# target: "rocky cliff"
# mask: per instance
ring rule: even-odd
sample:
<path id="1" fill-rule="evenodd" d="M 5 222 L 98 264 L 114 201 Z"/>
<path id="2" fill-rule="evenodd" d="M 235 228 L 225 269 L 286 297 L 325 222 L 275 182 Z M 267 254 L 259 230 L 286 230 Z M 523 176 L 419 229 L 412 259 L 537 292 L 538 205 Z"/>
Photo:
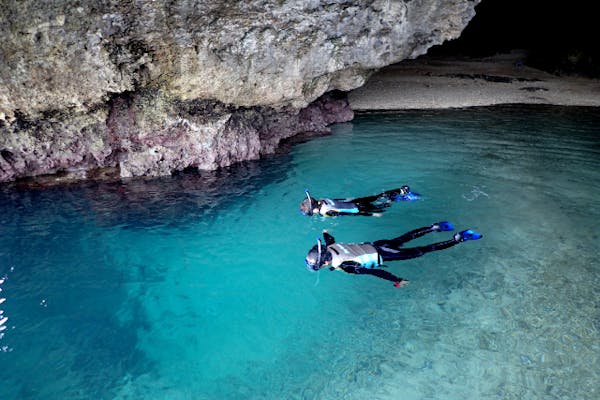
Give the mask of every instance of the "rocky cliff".
<path id="1" fill-rule="evenodd" d="M 361 86 L 375 69 L 425 53 L 429 47 L 458 36 L 472 17 L 478 0 L 338 0 L 318 1 L 304 0 L 192 1 L 113 0 L 93 1 L 57 0 L 48 3 L 31 0 L 0 0 L 0 181 L 65 171 L 85 177 L 98 168 L 114 168 L 121 177 L 167 174 L 187 168 L 212 169 L 272 151 L 282 139 L 303 131 L 322 131 L 331 123 L 352 119 L 352 112 L 341 92 Z"/>

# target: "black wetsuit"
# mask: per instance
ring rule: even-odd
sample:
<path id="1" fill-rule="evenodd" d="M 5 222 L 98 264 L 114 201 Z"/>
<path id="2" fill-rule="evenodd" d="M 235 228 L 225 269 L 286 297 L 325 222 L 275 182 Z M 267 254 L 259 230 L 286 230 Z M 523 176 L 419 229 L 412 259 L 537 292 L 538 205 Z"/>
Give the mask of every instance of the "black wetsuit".
<path id="1" fill-rule="evenodd" d="M 402 192 L 401 188 L 385 191 L 377 195 L 357 198 L 339 199 L 321 199 L 320 201 L 325 209 L 321 213 L 329 216 L 346 215 L 357 215 L 370 216 L 376 213 L 382 212 L 391 205 L 393 201 L 412 200 L 407 196 L 415 194 L 409 193 L 407 194 Z M 326 201 L 332 201 L 331 205 L 327 205 Z"/>
<path id="2" fill-rule="evenodd" d="M 437 232 L 437 230 L 429 226 L 416 229 L 406 233 L 396 238 L 388 240 L 379 240 L 367 243 L 374 247 L 381 258 L 382 262 L 398 260 L 405 260 L 419 257 L 429 252 L 446 249 L 461 242 L 453 237 L 452 239 L 427 245 L 408 248 L 401 248 L 404 243 L 432 232 Z M 337 267 L 348 273 L 373 275 L 396 283 L 405 280 L 383 269 L 368 268 L 355 261 L 345 261 Z M 335 243 L 334 237 L 325 231 L 323 235 L 327 247 Z M 331 269 L 336 269 L 332 266 Z"/>

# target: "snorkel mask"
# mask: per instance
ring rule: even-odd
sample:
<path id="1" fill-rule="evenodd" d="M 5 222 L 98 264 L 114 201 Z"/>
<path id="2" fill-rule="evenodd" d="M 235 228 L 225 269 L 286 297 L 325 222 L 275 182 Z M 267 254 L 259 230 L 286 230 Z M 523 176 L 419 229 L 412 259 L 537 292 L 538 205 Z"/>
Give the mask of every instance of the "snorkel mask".
<path id="1" fill-rule="evenodd" d="M 300 211 L 303 215 L 312 216 L 314 208 L 316 208 L 317 204 L 317 201 L 312 198 L 309 193 L 308 189 L 305 189 L 306 199 L 304 199 L 301 203 L 300 207 Z"/>
<path id="2" fill-rule="evenodd" d="M 313 246 L 306 256 L 305 261 L 306 267 L 309 271 L 313 272 L 318 271 L 322 267 L 323 263 L 323 256 L 322 243 L 319 237 L 317 240 L 317 245 Z"/>

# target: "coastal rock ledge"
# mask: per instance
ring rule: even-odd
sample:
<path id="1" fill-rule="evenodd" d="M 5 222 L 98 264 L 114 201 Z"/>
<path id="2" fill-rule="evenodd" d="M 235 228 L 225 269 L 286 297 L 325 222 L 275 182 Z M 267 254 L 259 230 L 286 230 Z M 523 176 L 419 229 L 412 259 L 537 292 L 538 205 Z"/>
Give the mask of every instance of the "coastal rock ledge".
<path id="1" fill-rule="evenodd" d="M 457 37 L 474 15 L 478 0 L 389 0 L 353 1 L 259 0 L 239 2 L 225 1 L 158 1 L 142 0 L 70 1 L 0 0 L 0 182 L 47 174 L 68 173 L 81 178 L 90 177 L 95 171 L 112 167 L 120 177 L 165 175 L 188 168 L 214 169 L 274 151 L 280 140 L 305 131 L 323 131 L 332 123 L 350 120 L 354 116 L 343 93 L 363 85 L 369 76 L 382 67 L 426 53 L 429 47 Z"/>

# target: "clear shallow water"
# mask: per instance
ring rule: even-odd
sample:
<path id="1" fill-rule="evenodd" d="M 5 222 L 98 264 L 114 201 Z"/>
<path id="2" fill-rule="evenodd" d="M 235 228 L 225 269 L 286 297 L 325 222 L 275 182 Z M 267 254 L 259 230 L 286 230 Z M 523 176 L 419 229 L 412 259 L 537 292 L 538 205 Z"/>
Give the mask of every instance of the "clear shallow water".
<path id="1" fill-rule="evenodd" d="M 335 126 L 333 134 L 297 144 L 286 153 L 216 172 L 118 184 L 89 184 L 42 190 L 0 189 L 0 276 L 6 329 L 0 333 L 0 399 L 480 399 L 597 399 L 600 388 L 600 267 L 599 262 L 600 116 L 596 110 L 549 108 L 498 108 L 359 116 L 352 123 Z M 486 237 L 410 261 L 389 263 L 391 271 L 412 281 L 407 288 L 394 289 L 388 281 L 327 271 L 316 274 L 305 271 L 303 257 L 325 227 L 341 242 L 356 242 L 388 238 L 439 220 L 451 220 L 458 229 L 474 228 Z M 380 218 L 308 219 L 296 211 L 305 187 L 317 196 L 368 195 L 406 183 L 424 196 L 420 202 L 396 204 Z M 449 238 L 449 232 L 428 235 L 421 243 Z"/>

